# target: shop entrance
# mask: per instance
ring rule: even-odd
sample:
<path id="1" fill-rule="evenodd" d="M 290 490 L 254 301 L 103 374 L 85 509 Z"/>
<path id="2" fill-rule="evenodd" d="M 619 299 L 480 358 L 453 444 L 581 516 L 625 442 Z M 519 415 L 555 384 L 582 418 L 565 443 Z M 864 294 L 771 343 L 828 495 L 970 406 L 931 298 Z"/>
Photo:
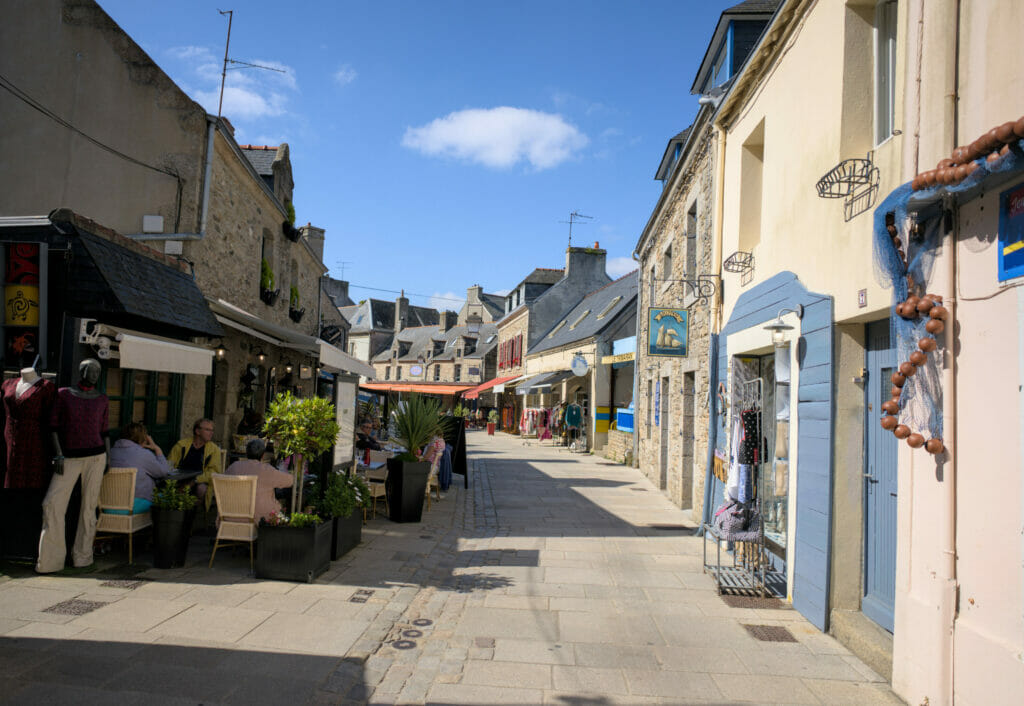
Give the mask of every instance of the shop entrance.
<path id="1" fill-rule="evenodd" d="M 867 369 L 866 436 L 864 506 L 865 530 L 864 591 L 862 602 L 862 612 L 888 631 L 893 632 L 894 614 L 894 595 L 896 560 L 897 480 L 897 442 L 894 436 L 880 427 L 881 404 L 890 399 L 891 376 L 896 366 L 896 353 L 890 342 L 890 322 L 886 320 L 867 325 L 866 334 L 867 343 L 866 364 Z"/>

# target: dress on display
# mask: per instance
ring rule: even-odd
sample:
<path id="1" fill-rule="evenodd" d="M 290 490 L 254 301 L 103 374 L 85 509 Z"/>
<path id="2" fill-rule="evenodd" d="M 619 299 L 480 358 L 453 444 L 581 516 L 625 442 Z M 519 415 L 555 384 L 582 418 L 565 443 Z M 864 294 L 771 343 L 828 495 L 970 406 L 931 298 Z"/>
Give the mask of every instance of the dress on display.
<path id="1" fill-rule="evenodd" d="M 13 489 L 44 489 L 48 482 L 48 463 L 52 455 L 48 447 L 47 433 L 49 429 L 50 413 L 56 394 L 56 386 L 48 380 L 40 378 L 26 390 L 19 399 L 16 389 L 20 379 L 12 378 L 3 382 L 2 389 L 4 424 L 4 449 L 5 473 L 3 487 Z"/>

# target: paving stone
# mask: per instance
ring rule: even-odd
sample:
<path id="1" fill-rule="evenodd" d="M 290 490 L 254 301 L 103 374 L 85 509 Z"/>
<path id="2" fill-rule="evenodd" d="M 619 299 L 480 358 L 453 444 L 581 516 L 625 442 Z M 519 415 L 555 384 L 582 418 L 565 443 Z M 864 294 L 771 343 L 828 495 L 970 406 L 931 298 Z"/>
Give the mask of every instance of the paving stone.
<path id="1" fill-rule="evenodd" d="M 543 702 L 543 691 L 534 689 L 513 688 L 460 684 L 435 684 L 428 693 L 427 704 L 538 704 Z"/>
<path id="2" fill-rule="evenodd" d="M 724 696 L 731 701 L 745 701 L 761 703 L 770 702 L 801 703 L 818 703 L 818 699 L 799 679 L 792 677 L 760 675 L 722 675 L 716 674 L 712 677 Z"/>
<path id="3" fill-rule="evenodd" d="M 896 696 L 886 684 L 868 683 L 860 683 L 844 681 L 803 679 L 803 683 L 822 703 L 843 706 L 850 704 L 889 704 L 896 705 L 905 703 Z"/>
<path id="4" fill-rule="evenodd" d="M 620 669 L 567 666 L 558 665 L 553 667 L 553 685 L 556 690 L 568 692 L 596 692 L 606 694 L 629 694 L 624 675 Z"/>
<path id="5" fill-rule="evenodd" d="M 710 675 L 701 673 L 665 672 L 628 669 L 623 670 L 631 694 L 672 698 L 684 703 L 699 700 L 721 700 L 723 695 Z M 756 699 L 757 692 L 751 692 Z"/>

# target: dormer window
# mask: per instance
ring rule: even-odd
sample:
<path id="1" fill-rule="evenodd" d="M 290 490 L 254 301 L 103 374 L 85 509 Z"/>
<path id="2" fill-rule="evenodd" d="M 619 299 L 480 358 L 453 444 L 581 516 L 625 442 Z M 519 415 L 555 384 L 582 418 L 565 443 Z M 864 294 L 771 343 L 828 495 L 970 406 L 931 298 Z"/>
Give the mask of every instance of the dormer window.
<path id="1" fill-rule="evenodd" d="M 445 341 L 433 341 L 433 347 L 432 354 L 435 356 L 439 355 L 443 353 L 445 348 Z"/>
<path id="2" fill-rule="evenodd" d="M 477 345 L 477 339 L 468 337 L 463 339 L 463 355 L 469 355 L 475 352 Z"/>

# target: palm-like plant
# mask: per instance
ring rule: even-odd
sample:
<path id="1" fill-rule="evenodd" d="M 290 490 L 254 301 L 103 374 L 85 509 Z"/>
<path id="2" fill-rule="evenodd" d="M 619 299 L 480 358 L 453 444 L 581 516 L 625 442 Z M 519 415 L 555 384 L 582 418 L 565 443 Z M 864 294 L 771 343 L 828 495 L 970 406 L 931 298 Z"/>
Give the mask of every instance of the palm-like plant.
<path id="1" fill-rule="evenodd" d="M 396 429 L 398 438 L 402 439 L 408 451 L 413 458 L 407 460 L 420 460 L 422 449 L 436 436 L 441 432 L 439 412 L 440 412 L 440 402 L 417 394 L 413 394 L 394 412 Z"/>

